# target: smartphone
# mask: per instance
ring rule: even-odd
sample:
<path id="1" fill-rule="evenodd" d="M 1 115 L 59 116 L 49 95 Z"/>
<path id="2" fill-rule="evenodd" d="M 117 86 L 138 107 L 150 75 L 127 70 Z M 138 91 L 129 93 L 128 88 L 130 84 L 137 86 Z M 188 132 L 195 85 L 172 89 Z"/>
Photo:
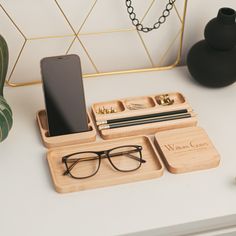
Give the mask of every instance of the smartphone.
<path id="1" fill-rule="evenodd" d="M 79 56 L 75 55 L 67 55 L 63 56 L 59 56 L 43 58 L 40 63 L 44 94 L 46 111 L 47 115 L 49 131 L 49 136 L 55 136 L 75 133 L 88 131 L 88 118 L 86 108 L 82 76 L 81 65 Z"/>

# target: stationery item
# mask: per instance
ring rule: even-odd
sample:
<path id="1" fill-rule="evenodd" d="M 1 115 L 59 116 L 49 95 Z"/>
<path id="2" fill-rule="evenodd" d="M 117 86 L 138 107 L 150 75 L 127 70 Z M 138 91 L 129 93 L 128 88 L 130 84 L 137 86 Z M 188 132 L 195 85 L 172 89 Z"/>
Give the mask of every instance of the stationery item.
<path id="1" fill-rule="evenodd" d="M 157 97 L 157 101 L 159 105 L 166 106 L 168 106 L 174 104 L 174 99 L 171 99 L 168 94 L 163 94 L 165 95 L 161 95 Z"/>
<path id="2" fill-rule="evenodd" d="M 132 103 L 128 105 L 127 104 L 127 108 L 130 110 L 136 110 L 148 108 L 149 107 L 145 104 Z"/>
<path id="3" fill-rule="evenodd" d="M 155 100 L 154 102 L 153 98 L 145 96 L 146 97 L 137 97 L 137 99 L 128 99 L 124 101 L 125 105 L 125 107 L 129 110 L 133 111 L 137 110 L 141 110 L 144 109 L 142 110 L 149 109 L 155 107 Z"/>
<path id="4" fill-rule="evenodd" d="M 142 156 L 142 146 L 138 145 L 124 145 L 126 146 L 121 146 L 106 150 L 98 151 L 86 151 L 73 153 L 62 157 L 62 161 L 65 165 L 66 169 L 63 173 L 63 175 L 68 175 L 76 179 L 83 179 L 91 177 L 95 175 L 98 171 L 100 167 L 102 159 L 107 159 L 111 165 L 116 171 L 127 172 L 134 171 L 140 168 L 142 164 L 146 162 Z"/>
<path id="5" fill-rule="evenodd" d="M 77 55 L 67 55 L 65 56 L 61 56 L 51 57 L 45 58 L 41 60 L 41 69 L 43 84 L 43 88 L 44 92 L 48 123 L 49 132 L 49 136 L 53 136 L 84 132 L 89 130 L 88 125 L 87 113 L 86 109 L 82 77 L 80 60 Z"/>
<path id="6" fill-rule="evenodd" d="M 154 140 L 161 157 L 163 160 L 168 170 L 172 173 L 181 173 L 212 168 L 218 166 L 220 162 L 220 156 L 207 134 L 202 128 L 198 127 L 189 127 L 187 128 L 183 128 L 165 131 L 156 133 Z"/>
<path id="7" fill-rule="evenodd" d="M 87 114 L 88 124 L 89 130 L 85 132 L 76 133 L 65 135 L 53 136 L 49 136 L 48 124 L 47 119 L 47 115 L 45 110 L 38 111 L 36 117 L 39 128 L 39 129 L 44 146 L 48 148 L 53 148 L 71 145 L 75 145 L 92 142 L 96 140 L 96 134 L 97 134 L 95 126 L 93 122 L 93 120 L 88 111 Z"/>
<path id="8" fill-rule="evenodd" d="M 110 139 L 136 135 L 153 134 L 159 131 L 172 129 L 193 126 L 197 124 L 196 116 L 193 112 L 191 107 L 181 93 L 177 92 L 167 92 L 169 93 L 153 94 L 155 95 L 136 97 L 126 98 L 117 100 L 100 102 L 92 105 L 92 111 L 100 134 L 103 139 Z M 103 114 L 98 114 L 97 111 L 102 106 L 107 107 L 114 107 L 117 109 L 117 113 Z M 145 108 L 141 109 L 129 109 L 130 104 L 145 104 Z M 169 104 L 170 105 L 165 105 L 157 103 L 160 99 Z"/>
<path id="9" fill-rule="evenodd" d="M 232 84 L 236 81 L 236 68 L 235 64 L 236 52 L 236 13 L 234 9 L 228 8 L 221 8 L 218 13 L 217 17 L 213 19 L 206 25 L 204 35 L 205 33 L 205 40 L 202 40 L 194 45 L 190 50 L 187 57 L 187 63 L 188 69 L 193 78 L 201 84 L 210 87 L 223 87 Z"/>
<path id="10" fill-rule="evenodd" d="M 168 121 L 173 120 L 183 119 L 186 118 L 190 118 L 192 117 L 190 113 L 189 115 L 188 113 L 186 114 L 174 115 L 162 117 L 160 117 L 152 119 L 144 119 L 136 120 L 128 122 L 123 122 L 100 125 L 99 128 L 99 130 L 109 129 L 120 128 L 126 127 L 130 126 L 141 125 L 152 123 Z"/>
<path id="11" fill-rule="evenodd" d="M 108 120 L 100 121 L 97 122 L 97 125 L 105 124 L 109 124 L 122 122 L 133 121 L 147 119 L 160 117 L 164 117 L 179 114 L 184 114 L 188 113 L 188 110 L 186 109 L 181 109 L 179 110 L 170 111 L 151 114 L 137 116 L 133 116 L 121 118 Z"/>
<path id="12" fill-rule="evenodd" d="M 99 107 L 97 111 L 96 110 L 97 114 L 106 114 L 115 113 L 118 111 L 113 107 L 111 106 L 110 108 L 106 108 L 103 106 L 104 107 Z"/>
<path id="13" fill-rule="evenodd" d="M 94 142 L 87 144 L 66 146 L 55 149 L 55 147 L 47 153 L 47 159 L 53 183 L 57 192 L 64 193 L 78 191 L 95 188 L 111 186 L 139 181 L 143 181 L 149 179 L 160 178 L 163 174 L 163 165 L 156 149 L 150 138 L 146 136 L 134 136 L 125 138 L 106 141 Z M 76 164 L 71 155 L 79 152 L 80 158 L 89 158 L 88 162 L 83 159 L 83 161 L 76 159 Z M 114 148 L 123 147 L 119 152 Z M 111 150 L 106 152 L 106 151 L 102 154 L 101 150 Z M 70 173 L 67 172 L 66 162 Z M 99 168 L 99 170 L 95 175 L 94 173 Z M 70 174 L 74 176 L 79 178 L 73 178 Z M 94 174 L 90 179 L 88 176 Z M 88 154 L 92 149 L 93 153 Z M 127 152 L 124 155 L 120 152 Z M 65 161 L 62 162 L 63 156 Z M 139 150 L 141 146 L 143 150 Z M 139 152 L 141 152 L 142 157 L 141 157 Z M 81 178 L 82 177 L 88 177 L 86 178 Z M 132 153 L 127 153 L 128 151 Z"/>

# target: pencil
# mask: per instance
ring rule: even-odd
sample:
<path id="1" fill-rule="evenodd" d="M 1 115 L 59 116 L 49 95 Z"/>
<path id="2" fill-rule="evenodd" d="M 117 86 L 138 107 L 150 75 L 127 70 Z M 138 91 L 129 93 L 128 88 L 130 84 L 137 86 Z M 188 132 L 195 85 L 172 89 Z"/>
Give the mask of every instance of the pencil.
<path id="1" fill-rule="evenodd" d="M 190 118 L 192 117 L 191 114 L 187 113 L 188 114 L 175 115 L 171 116 L 161 117 L 150 119 L 138 120 L 131 122 L 121 122 L 109 124 L 104 124 L 99 126 L 99 130 L 110 129 L 126 127 L 131 126 L 146 124 L 160 122 L 168 121 L 173 120 L 188 118 Z"/>
<path id="2" fill-rule="evenodd" d="M 108 124 L 123 122 L 129 121 L 140 120 L 144 119 L 160 117 L 165 116 L 180 114 L 184 114 L 188 113 L 188 110 L 186 109 L 182 109 L 178 110 L 171 111 L 165 112 L 163 112 L 151 114 L 136 116 L 127 117 L 121 118 L 113 119 L 101 121 L 97 121 L 97 125 Z"/>

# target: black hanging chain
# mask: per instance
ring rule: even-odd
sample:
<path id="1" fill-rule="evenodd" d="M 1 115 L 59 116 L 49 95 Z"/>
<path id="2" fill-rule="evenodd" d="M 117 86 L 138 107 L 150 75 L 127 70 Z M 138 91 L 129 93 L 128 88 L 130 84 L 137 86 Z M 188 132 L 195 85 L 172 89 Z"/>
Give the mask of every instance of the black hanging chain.
<path id="1" fill-rule="evenodd" d="M 127 11 L 131 20 L 133 25 L 135 26 L 138 31 L 141 31 L 146 33 L 151 31 L 155 29 L 158 29 L 161 25 L 162 24 L 166 21 L 166 19 L 170 14 L 170 12 L 172 9 L 176 0 L 169 0 L 169 1 L 166 5 L 165 9 L 162 13 L 162 15 L 161 15 L 156 23 L 154 23 L 152 27 L 144 27 L 140 21 L 136 18 L 136 13 L 134 13 L 134 8 L 132 5 L 132 0 L 126 0 Z"/>

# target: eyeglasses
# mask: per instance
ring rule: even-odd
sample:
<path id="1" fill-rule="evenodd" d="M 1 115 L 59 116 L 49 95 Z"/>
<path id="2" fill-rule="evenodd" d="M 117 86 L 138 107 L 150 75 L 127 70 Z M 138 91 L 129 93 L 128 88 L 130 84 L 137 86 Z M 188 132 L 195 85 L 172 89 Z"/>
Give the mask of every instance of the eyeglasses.
<path id="1" fill-rule="evenodd" d="M 95 152 L 93 151 L 80 152 L 74 153 L 67 155 L 62 158 L 62 163 L 65 163 L 66 170 L 62 175 L 68 175 L 76 179 L 82 179 L 91 177 L 95 175 L 98 171 L 100 167 L 101 160 L 107 158 L 110 163 L 115 170 L 123 172 L 129 172 L 134 171 L 140 168 L 142 164 L 146 162 L 146 161 L 142 159 L 142 146 L 136 145 L 125 145 L 127 146 L 122 146 L 107 150 Z"/>

